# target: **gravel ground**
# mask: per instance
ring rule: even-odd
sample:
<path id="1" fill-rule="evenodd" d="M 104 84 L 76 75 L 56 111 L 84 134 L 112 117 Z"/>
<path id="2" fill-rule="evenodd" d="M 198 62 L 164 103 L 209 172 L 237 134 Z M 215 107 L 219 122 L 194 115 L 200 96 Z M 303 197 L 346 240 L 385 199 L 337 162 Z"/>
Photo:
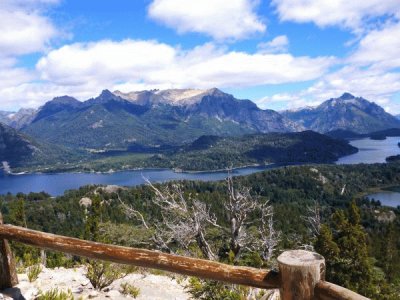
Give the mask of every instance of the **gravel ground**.
<path id="1" fill-rule="evenodd" d="M 0 299 L 21 299 L 32 300 L 36 298 L 40 291 L 44 292 L 56 288 L 60 290 L 70 290 L 76 299 L 133 299 L 132 297 L 121 294 L 121 284 L 126 282 L 140 289 L 140 293 L 136 300 L 184 300 L 189 299 L 189 295 L 185 291 L 183 285 L 179 284 L 176 280 L 168 276 L 160 275 L 134 273 L 117 280 L 107 288 L 102 291 L 98 291 L 94 290 L 90 282 L 85 276 L 85 270 L 83 266 L 75 269 L 68 269 L 62 268 L 50 269 L 44 268 L 36 281 L 32 283 L 29 282 L 26 274 L 18 274 L 19 282 L 18 286 L 12 289 L 5 290 L 0 293 Z"/>

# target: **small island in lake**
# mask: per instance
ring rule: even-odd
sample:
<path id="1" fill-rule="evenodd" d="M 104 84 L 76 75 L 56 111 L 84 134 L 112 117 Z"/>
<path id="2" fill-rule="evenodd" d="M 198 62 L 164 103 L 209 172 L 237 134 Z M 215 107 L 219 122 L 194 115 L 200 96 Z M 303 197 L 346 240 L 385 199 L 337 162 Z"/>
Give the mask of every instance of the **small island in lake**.
<path id="1" fill-rule="evenodd" d="M 392 155 L 394 156 L 390 156 L 386 158 L 386 160 L 388 163 L 399 162 L 400 162 L 400 155 Z"/>
<path id="2" fill-rule="evenodd" d="M 370 137 L 370 139 L 375 140 L 384 140 L 386 139 L 386 135 L 382 134 L 371 134 Z"/>

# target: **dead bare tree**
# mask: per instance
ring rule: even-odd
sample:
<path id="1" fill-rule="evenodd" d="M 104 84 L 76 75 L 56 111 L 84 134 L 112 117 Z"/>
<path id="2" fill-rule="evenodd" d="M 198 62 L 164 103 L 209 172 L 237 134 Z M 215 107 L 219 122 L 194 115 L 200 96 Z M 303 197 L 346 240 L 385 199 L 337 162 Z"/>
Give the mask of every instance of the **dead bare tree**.
<path id="1" fill-rule="evenodd" d="M 143 226 L 147 229 L 149 229 L 149 227 L 142 213 L 135 209 L 131 206 L 126 205 L 121 199 L 119 194 L 117 194 L 118 199 L 123 208 L 125 212 L 128 217 L 133 218 L 140 220 Z"/>
<path id="2" fill-rule="evenodd" d="M 307 215 L 302 218 L 307 222 L 309 226 L 309 230 L 313 238 L 317 237 L 319 235 L 321 224 L 321 209 L 320 205 L 318 201 L 314 201 L 313 205 L 307 207 Z"/>
<path id="3" fill-rule="evenodd" d="M 160 229 L 160 225 L 154 222 L 154 228 L 148 225 L 142 213 L 133 207 L 126 204 L 122 201 L 119 194 L 117 194 L 118 199 L 127 216 L 130 218 L 140 221 L 143 227 L 148 230 L 152 230 L 153 234 L 151 238 L 151 242 L 155 245 L 157 249 L 171 253 L 173 252 L 169 245 L 172 241 L 173 237 L 170 233 Z"/>
<path id="4" fill-rule="evenodd" d="M 214 260 L 218 258 L 206 238 L 206 231 L 211 227 L 221 228 L 217 223 L 215 215 L 211 214 L 208 206 L 183 190 L 179 184 L 164 185 L 159 187 L 152 184 L 149 180 L 144 179 L 155 194 L 151 201 L 160 208 L 162 218 L 161 222 L 153 222 L 149 225 L 142 213 L 136 209 L 127 205 L 118 197 L 121 204 L 127 215 L 140 221 L 145 229 L 154 229 L 154 234 L 152 238 L 153 243 L 161 250 L 171 251 L 169 246 L 172 242 L 176 242 L 183 249 L 190 253 L 190 245 L 196 244 L 206 259 Z M 280 240 L 280 233 L 274 229 L 273 214 L 272 208 L 267 202 L 260 204 L 258 197 L 252 195 L 248 187 L 235 187 L 232 176 L 229 172 L 226 180 L 228 196 L 224 202 L 224 206 L 227 212 L 229 228 L 229 246 L 234 255 L 234 260 L 238 259 L 243 249 L 260 252 L 263 258 L 270 259 Z M 250 216 L 259 214 L 261 218 L 260 233 L 250 233 L 249 228 L 255 221 L 250 220 Z"/>
<path id="5" fill-rule="evenodd" d="M 216 217 L 212 214 L 206 204 L 192 197 L 192 194 L 185 194 L 177 183 L 169 186 L 157 187 L 147 180 L 146 181 L 147 185 L 151 187 L 155 195 L 151 201 L 160 208 L 162 217 L 162 223 L 157 224 L 157 242 L 166 245 L 173 240 L 179 244 L 184 249 L 189 252 L 190 245 L 196 242 L 204 257 L 214 261 L 217 257 L 206 239 L 205 235 L 207 227 L 219 227 Z M 138 212 L 133 210 L 135 215 L 141 219 L 144 217 L 136 213 Z M 168 236 L 170 240 L 166 241 L 161 237 Z"/>
<path id="6" fill-rule="evenodd" d="M 272 257 L 274 252 L 280 241 L 281 233 L 275 229 L 273 218 L 273 209 L 269 202 L 260 203 L 258 197 L 251 195 L 249 187 L 240 187 L 235 189 L 232 177 L 230 173 L 227 179 L 228 193 L 228 200 L 225 205 L 229 216 L 230 224 L 230 247 L 234 254 L 236 259 L 240 256 L 240 252 L 242 249 L 246 249 L 250 251 L 256 251 L 260 253 L 263 258 L 267 261 Z M 249 219 L 249 215 L 256 213 L 261 214 L 261 224 L 259 228 L 260 237 L 248 232 L 248 228 L 253 222 Z"/>
<path id="7" fill-rule="evenodd" d="M 229 173 L 227 179 L 226 179 L 228 191 L 228 199 L 224 204 L 229 218 L 230 232 L 230 250 L 234 253 L 235 259 L 239 257 L 240 252 L 245 245 L 249 245 L 253 243 L 253 237 L 251 237 L 247 231 L 247 226 L 249 222 L 248 218 L 250 214 L 259 208 L 259 204 L 256 198 L 251 195 L 249 187 L 243 187 L 235 188 L 232 175 Z"/>
<path id="8" fill-rule="evenodd" d="M 261 254 L 262 258 L 266 261 L 270 261 L 281 239 L 281 232 L 275 229 L 274 224 L 274 215 L 273 208 L 266 204 L 261 205 L 261 219 L 260 234 L 261 236 L 259 242 L 259 247 Z"/>

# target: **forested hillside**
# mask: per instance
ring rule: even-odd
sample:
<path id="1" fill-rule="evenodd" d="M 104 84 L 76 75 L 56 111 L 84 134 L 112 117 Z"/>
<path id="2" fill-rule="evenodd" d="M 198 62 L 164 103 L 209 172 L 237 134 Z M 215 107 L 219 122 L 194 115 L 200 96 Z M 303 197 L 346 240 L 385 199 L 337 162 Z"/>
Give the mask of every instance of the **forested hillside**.
<path id="1" fill-rule="evenodd" d="M 379 203 L 368 201 L 361 197 L 368 189 L 400 185 L 400 164 L 375 164 L 375 165 L 333 166 L 328 165 L 285 167 L 234 179 L 231 186 L 237 191 L 246 192 L 243 188 L 249 187 L 249 194 L 245 198 L 260 204 L 260 209 L 252 210 L 248 217 L 251 221 L 242 228 L 257 244 L 248 247 L 232 244 L 229 216 L 226 206 L 229 200 L 227 182 L 182 182 L 179 189 L 190 207 L 208 207 L 210 215 L 219 227 L 209 224 L 204 227 L 205 237 L 216 260 L 234 264 L 269 267 L 273 265 L 278 254 L 285 249 L 314 248 L 327 258 L 327 279 L 375 299 L 399 299 L 400 262 L 399 246 L 400 238 L 400 209 L 382 207 Z M 90 186 L 68 192 L 63 196 L 52 199 L 47 194 L 14 195 L 1 196 L 1 210 L 7 222 L 43 231 L 90 239 L 95 238 L 88 233 L 88 228 L 97 228 L 96 239 L 123 245 L 159 249 L 154 233 L 169 233 L 163 219 L 166 215 L 155 193 L 155 188 L 164 193 L 166 188 L 171 192 L 176 191 L 176 182 L 165 185 L 141 186 L 135 188 L 107 189 Z M 189 255 L 204 257 L 205 253 L 194 238 L 184 243 L 175 235 L 164 245 L 164 251 L 171 251 Z M 234 299 L 242 291 L 224 285 L 201 281 L 191 283 L 192 291 L 203 295 L 211 290 L 223 294 L 228 291 L 231 296 L 225 299 Z M 48 265 L 71 265 L 81 262 L 68 259 L 59 254 L 48 253 Z M 268 252 L 261 251 L 256 241 L 264 241 L 263 232 L 276 242 Z M 15 245 L 15 249 L 21 260 L 28 248 Z M 269 228 L 265 233 L 262 221 L 271 219 L 273 231 Z M 266 202 L 270 205 L 267 218 L 262 214 Z M 146 227 L 139 216 L 134 214 L 139 211 L 146 223 Z M 34 258 L 39 256 L 37 252 L 30 250 Z M 132 208 L 131 214 L 127 214 L 126 206 Z M 176 230 L 182 238 L 184 231 Z M 320 221 L 315 222 L 317 215 Z"/>
<path id="2" fill-rule="evenodd" d="M 272 163 L 331 163 L 343 156 L 355 153 L 357 149 L 345 141 L 334 139 L 324 135 L 310 131 L 295 133 L 274 133 L 245 135 L 233 137 L 203 136 L 193 142 L 180 147 L 166 148 L 131 149 L 130 151 L 117 151 L 98 154 L 96 159 L 86 163 L 82 163 L 69 166 L 70 170 L 82 170 L 86 171 L 97 170 L 104 171 L 120 169 L 147 168 L 157 167 L 191 171 L 218 170 L 232 167 L 236 168 L 251 165 L 264 165 Z"/>
<path id="3" fill-rule="evenodd" d="M 70 161 L 76 161 L 82 158 L 82 151 L 72 151 L 59 145 L 51 145 L 45 142 L 40 142 L 19 132 L 13 128 L 1 123 L 0 124 L 0 163 L 4 161 L 13 169 L 17 169 L 20 168 L 25 170 L 31 167 L 36 168 L 45 168 L 49 166 L 56 167 L 63 166 Z"/>

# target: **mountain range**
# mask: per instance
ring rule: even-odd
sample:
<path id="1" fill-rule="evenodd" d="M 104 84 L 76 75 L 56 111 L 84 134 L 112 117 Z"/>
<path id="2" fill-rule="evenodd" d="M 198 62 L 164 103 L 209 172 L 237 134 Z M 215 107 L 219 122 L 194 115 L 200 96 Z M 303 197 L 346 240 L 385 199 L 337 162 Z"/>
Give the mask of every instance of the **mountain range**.
<path id="1" fill-rule="evenodd" d="M 118 161 L 123 169 L 127 154 L 134 167 L 155 165 L 190 169 L 190 165 L 196 163 L 196 157 L 203 157 L 201 166 L 224 165 L 223 157 L 233 161 L 252 164 L 264 161 L 312 161 L 318 147 L 330 154 L 324 157 L 325 161 L 331 161 L 353 150 L 339 143 L 338 139 L 349 137 L 364 137 L 366 133 L 380 131 L 380 136 L 399 132 L 400 120 L 386 112 L 380 106 L 363 98 L 344 93 L 341 97 L 329 99 L 316 107 L 280 112 L 260 108 L 250 100 L 240 100 L 215 88 L 206 90 L 190 89 L 151 90 L 126 93 L 115 91 L 103 90 L 99 96 L 82 102 L 70 96 L 56 97 L 37 109 L 21 109 L 17 112 L 0 111 L 0 161 L 9 161 L 14 166 L 40 165 L 43 170 L 49 165 L 66 163 L 70 164 L 95 162 L 99 165 L 104 165 L 104 159 L 118 156 L 122 158 L 108 160 L 114 162 Z M 324 140 L 320 135 L 314 135 L 310 132 L 297 136 L 291 136 L 286 134 L 309 130 L 329 135 L 335 139 Z M 301 144 L 293 144 L 293 148 L 279 148 L 282 140 L 289 142 L 300 138 Z M 243 151 L 233 151 L 236 144 L 241 146 Z M 268 133 L 280 133 L 284 135 L 260 136 Z M 304 149 L 304 156 L 294 148 Z M 307 145 L 307 138 L 316 140 Z M 206 154 L 216 158 L 206 160 Z M 187 162 L 185 166 L 179 160 Z M 332 147 L 335 142 L 338 146 Z M 260 144 L 258 148 L 255 142 Z"/>
<path id="2" fill-rule="evenodd" d="M 332 98 L 324 102 L 316 107 L 299 109 L 295 111 L 283 111 L 282 115 L 296 123 L 303 126 L 308 129 L 322 133 L 337 130 L 347 130 L 362 134 L 392 128 L 400 128 L 400 120 L 388 113 L 380 106 L 361 97 L 356 97 L 348 93 L 344 93 L 340 98 Z"/>
<path id="3" fill-rule="evenodd" d="M 75 148 L 98 149 L 124 149 L 133 144 L 137 144 L 155 147 L 162 145 L 179 145 L 190 142 L 205 134 L 211 135 L 232 136 L 250 133 L 257 133 L 298 131 L 304 129 L 273 110 L 262 110 L 249 100 L 239 100 L 217 89 L 207 90 L 158 90 L 135 92 L 126 94 L 104 90 L 98 97 L 82 102 L 67 96 L 58 97 L 48 102 L 36 111 L 34 115 L 25 116 L 26 124 L 17 124 L 24 133 L 39 140 Z"/>
<path id="4" fill-rule="evenodd" d="M 392 128 L 400 128 L 400 120 L 386 112 L 378 105 L 363 98 L 344 93 L 341 97 L 329 99 L 316 107 L 299 109 L 295 111 L 284 111 L 280 113 L 272 110 L 263 110 L 250 100 L 240 100 L 213 87 L 207 90 L 189 89 L 151 90 L 126 93 L 104 90 L 98 97 L 82 102 L 72 97 L 66 96 L 57 97 L 37 109 L 22 109 L 17 112 L 0 112 L 0 122 L 19 130 L 35 139 L 72 148 L 82 148 L 96 151 L 115 149 L 124 149 L 137 145 L 149 147 L 174 146 L 190 143 L 202 135 L 233 136 L 255 133 L 282 132 L 293 132 L 305 130 L 311 130 L 322 133 L 337 130 L 346 130 L 361 134 Z"/>
<path id="5" fill-rule="evenodd" d="M 238 100 L 231 95 L 214 88 L 206 90 L 192 89 L 148 90 L 127 93 L 105 90 L 97 97 L 82 102 L 70 96 L 56 97 L 36 110 L 32 109 L 21 109 L 17 112 L 8 112 L 0 111 L 0 122 L 17 130 L 34 140 L 43 144 L 55 144 L 65 148 L 80 149 L 94 153 L 114 150 L 139 149 L 161 149 L 189 144 L 203 135 L 224 136 L 238 136 L 246 134 L 277 132 L 294 132 L 308 130 L 324 133 L 340 130 L 360 134 L 392 128 L 400 128 L 400 120 L 386 112 L 382 107 L 363 98 L 344 93 L 341 97 L 329 99 L 316 107 L 299 109 L 295 111 L 284 111 L 280 113 L 272 110 L 258 108 L 256 104 L 249 100 Z"/>

